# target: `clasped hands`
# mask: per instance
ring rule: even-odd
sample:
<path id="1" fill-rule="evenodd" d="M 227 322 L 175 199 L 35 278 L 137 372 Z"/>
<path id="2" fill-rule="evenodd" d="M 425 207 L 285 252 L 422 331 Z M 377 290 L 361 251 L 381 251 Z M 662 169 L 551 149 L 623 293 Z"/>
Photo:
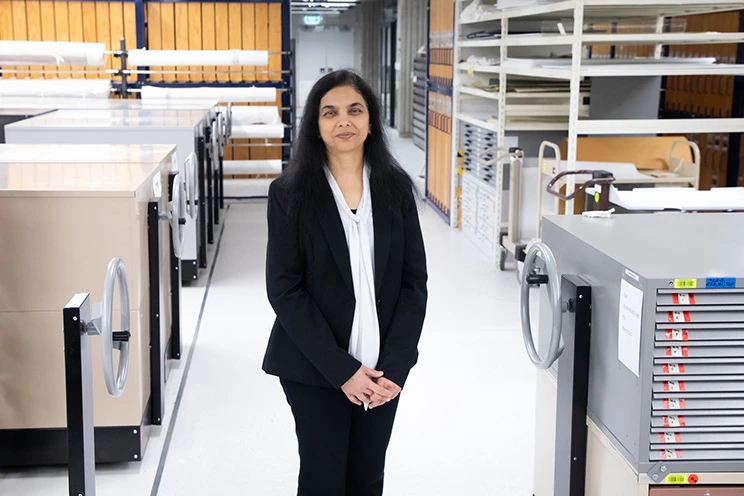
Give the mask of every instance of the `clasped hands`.
<path id="1" fill-rule="evenodd" d="M 361 405 L 368 402 L 370 409 L 380 406 L 396 398 L 402 389 L 393 382 L 383 377 L 383 373 L 362 365 L 359 370 L 342 386 L 342 390 L 350 401 L 356 405 Z"/>

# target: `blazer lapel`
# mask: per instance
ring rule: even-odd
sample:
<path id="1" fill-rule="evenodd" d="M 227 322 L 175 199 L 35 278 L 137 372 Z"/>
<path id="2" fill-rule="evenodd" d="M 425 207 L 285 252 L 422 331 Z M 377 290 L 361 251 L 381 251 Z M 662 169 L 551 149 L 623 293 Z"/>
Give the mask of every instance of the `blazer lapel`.
<path id="1" fill-rule="evenodd" d="M 333 194 L 330 187 L 324 178 L 322 190 L 316 212 L 332 253 L 343 279 L 349 290 L 353 295 L 354 292 L 348 247 L 343 226 Z"/>
<path id="2" fill-rule="evenodd" d="M 373 190 L 372 194 L 373 214 L 374 236 L 375 274 L 375 286 L 376 294 L 380 293 L 390 250 L 392 223 L 389 213 L 383 207 L 384 202 L 392 201 L 383 193 Z"/>

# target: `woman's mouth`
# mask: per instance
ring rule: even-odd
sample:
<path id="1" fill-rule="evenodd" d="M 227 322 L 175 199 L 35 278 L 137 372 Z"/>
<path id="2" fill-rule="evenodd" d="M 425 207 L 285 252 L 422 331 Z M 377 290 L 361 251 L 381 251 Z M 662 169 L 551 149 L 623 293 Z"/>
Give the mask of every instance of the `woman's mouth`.
<path id="1" fill-rule="evenodd" d="M 344 133 L 340 133 L 336 135 L 336 138 L 344 140 L 346 140 L 350 139 L 355 136 L 355 133 L 350 132 L 346 132 Z"/>

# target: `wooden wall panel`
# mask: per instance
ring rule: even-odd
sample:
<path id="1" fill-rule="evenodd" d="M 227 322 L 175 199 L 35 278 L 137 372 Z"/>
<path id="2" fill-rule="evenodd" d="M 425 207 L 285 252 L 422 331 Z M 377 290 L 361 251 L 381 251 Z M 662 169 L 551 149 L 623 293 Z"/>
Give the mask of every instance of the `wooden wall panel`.
<path id="1" fill-rule="evenodd" d="M 41 34 L 41 13 L 39 0 L 26 0 L 26 9 L 27 37 L 28 41 L 42 41 Z M 31 72 L 31 79 L 36 79 L 42 76 L 39 72 Z M 30 71 L 41 71 L 44 66 L 31 66 Z"/>
<path id="2" fill-rule="evenodd" d="M 110 10 L 110 6 L 108 3 L 100 2 L 95 2 L 97 36 L 96 41 L 100 43 L 104 43 L 107 47 L 111 47 Z M 112 55 L 106 55 L 106 69 L 111 69 L 113 66 Z"/>
<path id="3" fill-rule="evenodd" d="M 11 40 L 15 39 L 13 33 L 13 21 L 12 4 L 10 0 L 0 0 L 0 39 L 5 40 Z"/>
<path id="4" fill-rule="evenodd" d="M 244 3 L 242 6 L 242 10 L 243 22 L 246 27 L 243 31 L 243 43 L 242 48 L 245 50 L 255 50 L 256 44 L 255 19 L 255 4 L 251 3 Z M 255 72 L 258 68 L 255 66 L 246 66 L 242 68 L 245 71 L 243 76 L 245 81 L 256 81 L 257 76 Z"/>
<path id="5" fill-rule="evenodd" d="M 149 3 L 147 6 L 147 11 L 148 25 L 147 36 L 148 48 L 154 50 L 162 50 L 162 4 L 158 3 Z M 163 76 L 161 75 L 154 74 L 149 76 L 149 79 L 154 82 L 163 81 Z"/>
<path id="6" fill-rule="evenodd" d="M 121 46 L 121 39 L 125 37 L 124 20 L 124 11 L 122 2 L 109 2 L 110 34 L 110 41 L 107 47 L 110 50 L 119 50 Z M 109 59 L 111 63 L 111 67 L 115 69 L 121 68 L 121 60 L 109 54 Z"/>
<path id="7" fill-rule="evenodd" d="M 242 9 L 240 4 L 236 3 L 228 3 L 228 12 L 229 24 L 227 27 L 229 38 L 229 49 L 242 49 L 243 38 L 242 31 L 244 28 L 242 20 Z M 243 79 L 243 75 L 241 72 L 240 67 L 233 66 L 229 68 L 231 72 L 230 77 L 230 81 L 235 82 L 241 82 Z M 250 26 L 245 26 L 245 29 L 250 29 Z"/>
<path id="8" fill-rule="evenodd" d="M 13 26 L 13 6 L 10 0 L 0 0 L 0 39 L 5 40 L 15 40 Z M 12 78 L 17 75 L 14 73 L 0 73 L 0 78 Z M 8 68 L 14 70 L 20 69 L 17 67 Z"/>
<path id="9" fill-rule="evenodd" d="M 268 4 L 264 3 L 257 3 L 256 6 L 255 25 L 256 47 L 257 50 L 269 50 L 269 29 Z M 258 67 L 257 69 L 264 72 L 257 74 L 256 81 L 269 81 L 269 76 L 265 72 L 267 67 Z"/>
<path id="10" fill-rule="evenodd" d="M 84 41 L 83 15 L 82 12 L 82 2 L 76 1 L 74 2 L 67 2 L 69 34 L 69 40 L 80 42 Z M 85 68 L 82 66 L 72 66 L 72 78 L 84 78 L 85 75 L 77 71 L 81 71 Z"/>
<path id="11" fill-rule="evenodd" d="M 86 1 L 81 3 L 82 15 L 83 42 L 98 42 L 98 34 L 96 26 L 97 21 L 96 16 L 96 8 L 95 3 Z M 96 78 L 96 76 L 91 74 L 85 74 L 84 78 Z"/>
<path id="12" fill-rule="evenodd" d="M 268 69 L 271 71 L 277 71 L 269 74 L 270 81 L 280 81 L 282 76 L 281 72 L 282 68 L 282 57 L 280 54 L 282 50 L 282 4 L 277 3 L 269 4 L 269 44 L 268 48 L 270 53 L 275 53 L 269 56 L 269 65 Z"/>
<path id="13" fill-rule="evenodd" d="M 205 50 L 214 50 L 216 45 L 215 22 L 215 3 L 204 3 L 201 5 L 202 21 L 201 27 L 202 31 L 202 48 Z M 212 82 L 217 80 L 216 73 L 212 72 L 205 72 L 202 80 Z M 217 67 L 213 66 L 205 66 L 204 71 L 215 71 Z"/>
<path id="14" fill-rule="evenodd" d="M 228 28 L 229 24 L 228 9 L 228 4 L 219 2 L 215 4 L 215 21 L 216 43 L 215 49 L 220 50 L 225 50 L 229 49 L 229 32 Z M 218 81 L 230 81 L 229 73 L 228 75 L 226 71 L 230 68 L 225 66 L 218 66 L 217 69 L 218 72 L 217 77 Z"/>
<path id="15" fill-rule="evenodd" d="M 41 1 L 39 4 L 41 41 L 56 41 L 55 11 L 54 6 L 54 2 L 48 1 Z M 54 77 L 58 68 L 56 65 L 47 65 L 42 67 L 46 71 L 54 71 L 43 77 Z"/>
<path id="16" fill-rule="evenodd" d="M 190 30 L 189 23 L 189 4 L 180 2 L 174 4 L 174 28 L 175 50 L 188 50 L 190 45 L 189 34 Z M 190 75 L 188 74 L 176 74 L 176 81 L 190 81 Z M 180 65 L 174 68 L 178 71 L 189 71 L 189 66 Z"/>
<path id="17" fill-rule="evenodd" d="M 282 5 L 250 2 L 167 2 L 153 1 L 145 4 L 145 17 L 148 23 L 145 44 L 150 49 L 215 50 L 237 49 L 270 51 L 269 66 L 245 67 L 231 74 L 227 74 L 228 67 L 157 67 L 166 71 L 190 69 L 195 72 L 204 70 L 205 74 L 167 75 L 148 75 L 150 81 L 227 81 L 236 82 L 281 81 L 282 17 Z M 63 0 L 0 0 L 0 39 L 98 42 L 106 44 L 107 50 L 119 50 L 121 38 L 125 38 L 127 49 L 143 48 L 137 46 L 136 10 L 134 2 L 127 0 L 107 2 L 103 1 Z M 95 73 L 97 68 L 77 66 L 69 68 L 45 67 L 13 67 L 20 72 L 5 77 L 45 77 L 40 73 L 29 75 L 29 69 L 59 71 L 59 77 L 91 78 L 112 78 L 108 73 Z M 105 69 L 119 69 L 119 60 L 111 55 L 107 55 Z M 55 77 L 56 73 L 47 73 L 46 77 Z M 267 70 L 274 73 L 255 74 Z M 436 0 L 440 2 L 451 2 L 451 0 Z"/>
<path id="18" fill-rule="evenodd" d="M 12 1 L 13 29 L 14 39 L 19 40 L 28 40 L 27 25 L 27 18 L 25 4 L 21 2 Z M 20 72 L 15 74 L 19 78 L 24 78 L 29 76 L 29 73 Z M 17 69 L 21 70 L 30 69 L 30 67 L 24 66 L 19 66 Z"/>
<path id="19" fill-rule="evenodd" d="M 127 50 L 132 50 L 138 48 L 144 48 L 142 47 L 137 47 L 137 39 L 136 32 L 137 28 L 136 23 L 136 11 L 134 2 L 123 2 L 123 16 L 124 36 L 126 40 L 126 46 Z M 134 66 L 128 63 L 128 67 L 134 69 Z"/>
<path id="20" fill-rule="evenodd" d="M 53 2 L 55 29 L 55 41 L 70 41 L 69 6 L 67 2 Z M 60 78 L 70 77 L 70 72 L 62 72 L 58 74 Z"/>
<path id="21" fill-rule="evenodd" d="M 161 49 L 166 50 L 175 50 L 175 11 L 173 3 L 161 3 Z M 163 74 L 163 80 L 172 82 L 177 80 L 175 74 Z M 157 69 L 161 69 L 164 71 L 173 71 L 177 68 L 174 66 L 166 66 Z"/>
<path id="22" fill-rule="evenodd" d="M 202 13 L 201 4 L 197 3 L 188 3 L 189 27 L 189 50 L 202 50 Z M 203 81 L 201 74 L 191 74 L 189 78 L 192 81 Z M 200 66 L 191 66 L 190 70 L 194 72 L 201 72 L 203 68 Z"/>

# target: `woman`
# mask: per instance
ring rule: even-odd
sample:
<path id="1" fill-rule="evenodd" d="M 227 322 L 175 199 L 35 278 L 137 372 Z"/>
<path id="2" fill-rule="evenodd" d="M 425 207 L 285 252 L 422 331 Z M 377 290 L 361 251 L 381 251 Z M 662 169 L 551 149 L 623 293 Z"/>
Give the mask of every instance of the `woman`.
<path id="1" fill-rule="evenodd" d="M 418 356 L 417 347 L 425 315 L 427 296 L 426 256 L 418 216 L 413 182 L 391 155 L 386 142 L 379 103 L 370 87 L 358 76 L 345 70 L 323 76 L 309 94 L 293 159 L 285 173 L 271 184 L 268 202 L 268 240 L 266 273 L 268 297 L 277 315 L 262 367 L 267 373 L 278 376 L 295 419 L 300 455 L 299 496 L 369 496 L 382 494 L 385 456 L 392 430 L 400 392 Z"/>

